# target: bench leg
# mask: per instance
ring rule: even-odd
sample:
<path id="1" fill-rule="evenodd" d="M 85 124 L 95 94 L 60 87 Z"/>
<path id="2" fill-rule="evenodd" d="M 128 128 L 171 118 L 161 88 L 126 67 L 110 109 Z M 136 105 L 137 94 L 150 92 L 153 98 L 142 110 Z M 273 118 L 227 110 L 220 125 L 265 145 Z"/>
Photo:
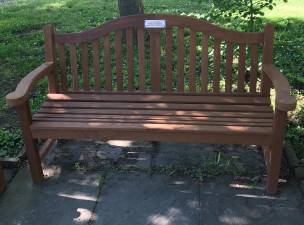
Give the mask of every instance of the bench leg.
<path id="1" fill-rule="evenodd" d="M 0 164 L 0 194 L 4 191 L 5 187 L 5 180 L 4 173 Z"/>
<path id="2" fill-rule="evenodd" d="M 274 194 L 277 192 L 279 176 L 280 172 L 281 162 L 283 150 L 284 133 L 286 125 L 287 117 L 287 112 L 276 110 L 275 114 L 274 129 L 274 135 L 272 143 L 270 147 L 269 148 L 270 152 L 269 153 L 269 162 L 268 160 L 269 165 L 267 171 L 267 193 L 270 194 Z"/>
<path id="3" fill-rule="evenodd" d="M 42 181 L 44 177 L 43 176 L 43 172 L 41 164 L 41 161 L 36 143 L 37 142 L 33 139 L 30 127 L 31 123 L 31 116 L 28 102 L 25 103 L 17 107 L 16 109 L 19 115 L 20 123 L 23 137 L 26 150 L 26 153 L 30 168 L 31 176 L 34 183 L 38 183 Z"/>

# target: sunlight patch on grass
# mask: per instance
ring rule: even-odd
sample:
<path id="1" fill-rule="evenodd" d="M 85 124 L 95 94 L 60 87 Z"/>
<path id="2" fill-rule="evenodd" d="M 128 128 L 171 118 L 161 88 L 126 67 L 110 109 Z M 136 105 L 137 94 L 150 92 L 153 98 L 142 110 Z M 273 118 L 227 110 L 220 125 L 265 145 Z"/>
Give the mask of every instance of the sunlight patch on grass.
<path id="1" fill-rule="evenodd" d="M 303 19 L 304 19 L 304 0 L 288 0 L 288 2 L 286 4 L 283 0 L 279 0 L 276 7 L 272 10 L 266 10 L 265 13 L 265 18 L 270 19 L 288 18 Z"/>

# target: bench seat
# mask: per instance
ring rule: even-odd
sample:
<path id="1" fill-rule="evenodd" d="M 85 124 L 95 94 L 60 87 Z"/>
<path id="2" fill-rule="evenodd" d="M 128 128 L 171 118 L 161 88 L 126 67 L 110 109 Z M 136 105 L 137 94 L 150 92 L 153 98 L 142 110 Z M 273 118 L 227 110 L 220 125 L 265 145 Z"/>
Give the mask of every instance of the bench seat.
<path id="1" fill-rule="evenodd" d="M 38 138 L 90 138 L 113 139 L 136 139 L 152 141 L 156 140 L 169 141 L 174 140 L 204 143 L 228 143 L 251 144 L 269 144 L 273 133 L 273 113 L 268 97 L 254 96 L 222 96 L 180 95 L 176 94 L 164 95 L 157 94 L 108 94 L 49 94 L 47 100 L 33 117 L 33 122 L 31 126 L 33 137 Z"/>

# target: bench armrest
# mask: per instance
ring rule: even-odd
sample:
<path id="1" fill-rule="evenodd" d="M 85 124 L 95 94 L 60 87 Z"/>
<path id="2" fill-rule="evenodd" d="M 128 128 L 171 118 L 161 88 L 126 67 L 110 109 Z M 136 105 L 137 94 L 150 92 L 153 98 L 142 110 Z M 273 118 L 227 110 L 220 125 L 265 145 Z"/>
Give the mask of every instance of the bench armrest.
<path id="1" fill-rule="evenodd" d="M 54 63 L 52 62 L 46 62 L 41 65 L 24 77 L 19 83 L 15 91 L 10 93 L 6 96 L 6 100 L 7 104 L 11 107 L 15 107 L 22 104 L 28 100 L 31 91 L 36 82 L 43 78 L 46 75 L 51 72 L 54 68 Z"/>
<path id="2" fill-rule="evenodd" d="M 266 64 L 264 65 L 263 66 L 263 72 L 265 73 L 272 83 L 274 87 L 276 94 L 275 105 L 279 110 L 286 111 L 291 111 L 295 109 L 296 107 L 296 99 L 295 97 L 290 95 L 290 87 L 288 81 L 284 75 L 280 72 L 278 68 L 277 68 L 272 64 Z"/>

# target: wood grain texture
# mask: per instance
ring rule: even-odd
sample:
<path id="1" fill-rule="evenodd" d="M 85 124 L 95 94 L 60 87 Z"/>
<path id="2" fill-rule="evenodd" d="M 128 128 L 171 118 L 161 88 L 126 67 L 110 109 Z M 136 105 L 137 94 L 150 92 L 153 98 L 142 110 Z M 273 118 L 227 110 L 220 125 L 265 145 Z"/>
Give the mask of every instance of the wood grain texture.
<path id="1" fill-rule="evenodd" d="M 177 74 L 177 91 L 180 92 L 184 92 L 184 56 L 185 58 L 184 49 L 184 29 L 183 27 L 179 27 L 178 30 L 177 39 L 178 45 L 178 51 Z"/>
<path id="2" fill-rule="evenodd" d="M 204 93 L 208 92 L 208 44 L 209 36 L 203 34 L 202 41 L 202 56 L 201 73 L 201 92 Z"/>
<path id="3" fill-rule="evenodd" d="M 122 33 L 121 31 L 117 31 L 115 34 L 115 38 L 114 42 L 115 46 L 115 54 L 116 70 L 117 88 L 119 91 L 123 90 L 123 81 L 122 64 L 122 48 L 121 44 L 122 38 Z"/>
<path id="4" fill-rule="evenodd" d="M 156 31 L 150 31 L 150 48 L 151 68 L 151 78 L 152 88 L 152 92 L 159 91 L 160 91 L 161 84 L 160 83 L 160 33 Z"/>
<path id="5" fill-rule="evenodd" d="M 111 91 L 112 89 L 112 73 L 111 58 L 111 54 L 110 43 L 109 36 L 107 35 L 103 37 L 104 43 L 104 64 L 105 82 L 105 88 L 107 91 Z"/>
<path id="6" fill-rule="evenodd" d="M 190 92 L 196 92 L 196 76 L 195 78 L 196 70 L 196 32 L 192 30 L 190 30 L 190 45 L 189 68 L 189 86 Z"/>
<path id="7" fill-rule="evenodd" d="M 145 91 L 145 54 L 145 40 L 144 29 L 139 29 L 137 30 L 138 48 L 138 64 L 139 82 L 139 90 L 144 91 Z"/>
<path id="8" fill-rule="evenodd" d="M 100 61 L 99 44 L 99 40 L 97 39 L 92 42 L 93 54 L 93 65 L 94 81 L 94 85 L 95 91 L 101 90 L 100 89 Z"/>
<path id="9" fill-rule="evenodd" d="M 226 54 L 226 71 L 225 88 L 225 92 L 227 93 L 231 93 L 232 91 L 232 72 L 233 54 L 233 43 L 229 42 L 227 43 Z"/>
<path id="10" fill-rule="evenodd" d="M 87 43 L 82 43 L 81 46 L 81 56 L 82 66 L 83 84 L 83 90 L 88 91 L 90 89 L 89 86 L 89 75 L 88 58 L 88 50 Z"/>
<path id="11" fill-rule="evenodd" d="M 59 47 L 59 59 L 60 63 L 61 79 L 61 89 L 62 91 L 66 91 L 68 90 L 67 83 L 66 66 L 65 48 L 64 44 L 60 44 Z"/>
<path id="12" fill-rule="evenodd" d="M 173 39 L 172 35 L 173 35 L 171 26 L 166 29 L 166 91 L 168 92 L 172 92 L 173 75 L 172 72 L 172 60 L 173 56 L 172 51 L 172 43 Z"/>
<path id="13" fill-rule="evenodd" d="M 133 40 L 133 29 L 129 28 L 128 28 L 126 32 L 127 46 L 127 52 L 128 70 L 128 91 L 133 91 L 134 89 L 134 58 Z"/>

